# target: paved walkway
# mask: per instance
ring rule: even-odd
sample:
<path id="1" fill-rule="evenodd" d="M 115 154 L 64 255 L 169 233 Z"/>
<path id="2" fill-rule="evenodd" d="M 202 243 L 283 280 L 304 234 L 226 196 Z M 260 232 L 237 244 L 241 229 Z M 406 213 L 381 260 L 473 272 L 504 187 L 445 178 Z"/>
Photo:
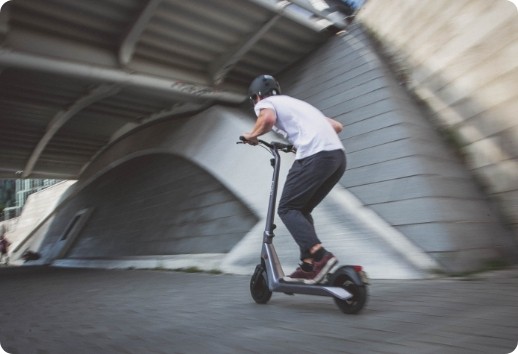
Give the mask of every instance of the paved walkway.
<path id="1" fill-rule="evenodd" d="M 0 342 L 4 350 L 11 354 L 152 353 L 432 353 L 470 353 L 505 354 L 514 351 L 518 342 L 518 268 L 485 274 L 466 279 L 447 279 L 392 281 L 372 281 L 369 304 L 359 315 L 343 315 L 330 298 L 295 295 L 274 294 L 268 305 L 257 305 L 251 300 L 248 290 L 249 276 L 198 274 L 145 270 L 111 270 L 40 268 L 0 268 Z"/>

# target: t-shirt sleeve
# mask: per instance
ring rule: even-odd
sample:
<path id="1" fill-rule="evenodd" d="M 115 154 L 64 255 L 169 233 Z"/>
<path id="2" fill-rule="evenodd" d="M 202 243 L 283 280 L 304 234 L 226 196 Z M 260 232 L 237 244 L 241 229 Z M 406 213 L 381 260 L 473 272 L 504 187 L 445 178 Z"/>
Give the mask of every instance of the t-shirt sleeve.
<path id="1" fill-rule="evenodd" d="M 276 111 L 274 105 L 270 102 L 264 99 L 263 99 L 254 106 L 254 110 L 256 114 L 256 116 L 259 116 L 260 112 L 260 110 L 267 108 L 269 108 L 275 111 Z"/>

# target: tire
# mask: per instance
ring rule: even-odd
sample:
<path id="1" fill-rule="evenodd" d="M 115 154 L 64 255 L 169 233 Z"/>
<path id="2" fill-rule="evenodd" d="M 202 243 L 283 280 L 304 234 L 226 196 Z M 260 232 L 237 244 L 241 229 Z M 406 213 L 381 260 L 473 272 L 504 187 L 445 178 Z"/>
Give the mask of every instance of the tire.
<path id="1" fill-rule="evenodd" d="M 356 282 L 353 279 L 345 270 L 339 269 L 332 275 L 330 279 L 329 284 L 333 286 L 340 287 L 344 289 L 353 295 L 353 297 L 348 299 L 344 300 L 338 298 L 334 298 L 335 303 L 340 309 L 343 313 L 348 314 L 356 314 L 363 309 L 367 301 L 367 289 L 365 285 L 360 285 Z"/>
<path id="2" fill-rule="evenodd" d="M 254 273 L 251 279 L 250 284 L 250 289 L 251 295 L 255 302 L 259 304 L 266 304 L 270 299 L 273 293 L 269 290 L 268 285 L 267 276 L 263 267 L 261 264 L 257 265 Z"/>

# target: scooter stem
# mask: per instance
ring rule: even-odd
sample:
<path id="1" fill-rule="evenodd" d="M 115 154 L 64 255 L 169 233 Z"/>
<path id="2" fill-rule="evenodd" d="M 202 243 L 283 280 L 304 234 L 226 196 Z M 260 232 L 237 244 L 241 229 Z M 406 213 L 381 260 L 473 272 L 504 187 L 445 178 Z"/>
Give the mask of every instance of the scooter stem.
<path id="1" fill-rule="evenodd" d="M 280 166 L 280 158 L 278 150 L 273 147 L 269 148 L 274 157 L 272 160 L 273 171 L 268 208 L 263 242 L 268 244 L 272 243 L 272 238 L 275 236 L 273 231 L 275 230 L 274 220 L 276 208 L 276 201 L 278 185 L 279 174 Z"/>

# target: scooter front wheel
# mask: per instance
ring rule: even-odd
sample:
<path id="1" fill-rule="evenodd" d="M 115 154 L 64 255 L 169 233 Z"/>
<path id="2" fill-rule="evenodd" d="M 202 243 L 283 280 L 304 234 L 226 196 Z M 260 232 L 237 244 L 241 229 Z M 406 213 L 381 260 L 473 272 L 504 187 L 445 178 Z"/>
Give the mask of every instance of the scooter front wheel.
<path id="1" fill-rule="evenodd" d="M 338 269 L 332 274 L 330 275 L 329 282 L 330 285 L 343 288 L 348 292 L 352 294 L 351 298 L 343 300 L 335 297 L 334 300 L 337 305 L 344 314 L 356 314 L 363 308 L 367 301 L 367 288 L 359 276 L 352 267 L 345 266 Z"/>
<path id="2" fill-rule="evenodd" d="M 251 295 L 255 302 L 259 304 L 266 304 L 270 299 L 273 293 L 269 290 L 266 272 L 264 268 L 261 264 L 258 264 L 252 277 L 250 283 L 250 289 Z"/>

